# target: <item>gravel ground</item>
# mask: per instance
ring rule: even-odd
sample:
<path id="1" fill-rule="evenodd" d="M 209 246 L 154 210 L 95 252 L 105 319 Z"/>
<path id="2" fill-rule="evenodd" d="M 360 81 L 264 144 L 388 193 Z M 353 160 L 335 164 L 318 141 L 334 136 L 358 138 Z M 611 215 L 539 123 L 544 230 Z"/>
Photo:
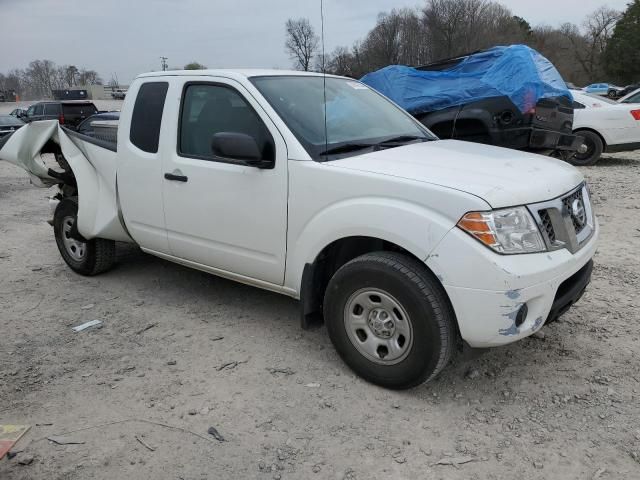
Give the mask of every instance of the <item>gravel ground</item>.
<path id="1" fill-rule="evenodd" d="M 168 263 L 127 247 L 120 248 L 118 267 L 96 278 L 82 278 L 68 270 L 58 253 L 48 220 L 47 191 L 32 187 L 21 170 L 0 161 L 0 424 L 30 424 L 32 428 L 18 445 L 18 456 L 0 461 L 1 479 L 214 479 L 251 478 L 262 479 L 504 479 L 640 479 L 640 397 L 639 340 L 640 152 L 605 157 L 597 166 L 585 169 L 603 231 L 592 284 L 579 304 L 539 336 L 468 359 L 457 358 L 434 382 L 405 392 L 391 392 L 363 382 L 348 370 L 334 351 L 324 330 L 301 331 L 296 301 Z M 97 318 L 104 322 L 103 328 L 74 333 L 70 327 Z M 59 434 L 79 444 L 59 445 L 46 439 Z M 213 426 L 225 441 L 206 433 Z"/>

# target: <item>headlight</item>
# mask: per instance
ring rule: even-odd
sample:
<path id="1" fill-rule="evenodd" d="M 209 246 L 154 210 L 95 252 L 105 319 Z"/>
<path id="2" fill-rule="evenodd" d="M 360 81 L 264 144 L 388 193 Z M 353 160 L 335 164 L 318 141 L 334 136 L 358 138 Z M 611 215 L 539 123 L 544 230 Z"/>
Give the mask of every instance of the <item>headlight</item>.
<path id="1" fill-rule="evenodd" d="M 457 225 L 482 243 L 501 254 L 512 254 L 533 253 L 546 251 L 546 247 L 537 225 L 528 210 L 524 207 L 512 208 L 487 212 L 471 212 L 464 215 Z"/>

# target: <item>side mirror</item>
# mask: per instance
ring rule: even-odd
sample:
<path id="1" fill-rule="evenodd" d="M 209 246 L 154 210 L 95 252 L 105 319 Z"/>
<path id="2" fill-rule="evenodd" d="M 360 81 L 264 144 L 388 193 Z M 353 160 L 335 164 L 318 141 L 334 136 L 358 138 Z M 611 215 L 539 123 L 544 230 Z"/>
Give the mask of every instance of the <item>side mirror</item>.
<path id="1" fill-rule="evenodd" d="M 268 169 L 273 168 L 274 164 L 273 160 L 263 160 L 262 155 L 255 139 L 247 134 L 232 132 L 221 132 L 213 135 L 211 147 L 214 155 L 221 157 L 242 161 L 247 165 L 263 169 Z"/>

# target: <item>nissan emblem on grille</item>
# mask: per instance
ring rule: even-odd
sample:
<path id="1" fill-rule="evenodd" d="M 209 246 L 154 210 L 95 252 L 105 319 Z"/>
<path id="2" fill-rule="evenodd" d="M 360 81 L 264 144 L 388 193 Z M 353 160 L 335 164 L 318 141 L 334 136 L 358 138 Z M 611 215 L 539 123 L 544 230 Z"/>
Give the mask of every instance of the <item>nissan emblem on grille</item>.
<path id="1" fill-rule="evenodd" d="M 586 212 L 584 204 L 582 198 L 577 198 L 572 201 L 571 207 L 571 213 L 575 220 L 581 228 L 585 225 L 586 221 Z"/>

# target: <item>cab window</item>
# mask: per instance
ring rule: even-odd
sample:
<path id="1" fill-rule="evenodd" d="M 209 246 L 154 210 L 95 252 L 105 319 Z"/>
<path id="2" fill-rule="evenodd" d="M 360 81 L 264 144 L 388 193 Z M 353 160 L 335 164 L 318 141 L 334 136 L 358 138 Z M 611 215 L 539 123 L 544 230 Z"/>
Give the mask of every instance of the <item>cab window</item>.
<path id="1" fill-rule="evenodd" d="M 150 153 L 157 153 L 158 151 L 160 132 L 162 117 L 168 86 L 168 82 L 147 82 L 142 85 L 139 90 L 136 99 L 132 115 L 130 131 L 130 139 L 131 143 L 143 151 Z"/>
<path id="2" fill-rule="evenodd" d="M 220 161 L 229 160 L 216 156 L 212 151 L 213 134 L 224 132 L 245 134 L 254 138 L 261 152 L 263 160 L 275 160 L 274 142 L 266 126 L 258 115 L 241 94 L 231 87 L 212 84 L 187 84 L 183 97 L 179 130 L 179 153 L 184 156 Z"/>

